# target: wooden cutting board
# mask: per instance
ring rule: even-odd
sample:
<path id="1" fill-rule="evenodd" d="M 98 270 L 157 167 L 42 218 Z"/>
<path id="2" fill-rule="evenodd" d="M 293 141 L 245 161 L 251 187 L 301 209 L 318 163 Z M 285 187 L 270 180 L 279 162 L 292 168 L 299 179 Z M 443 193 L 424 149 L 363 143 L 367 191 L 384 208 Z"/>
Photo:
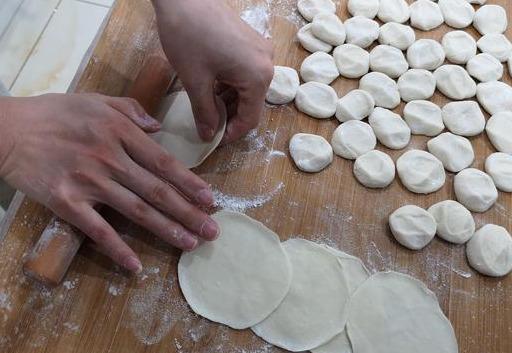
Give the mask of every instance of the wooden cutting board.
<path id="1" fill-rule="evenodd" d="M 512 275 L 502 279 L 486 278 L 472 271 L 466 263 L 464 248 L 435 239 L 424 251 L 415 252 L 404 249 L 394 241 L 387 227 L 387 216 L 399 206 L 411 203 L 425 207 L 442 200 L 454 198 L 451 173 L 443 190 L 427 197 L 406 192 L 398 179 L 385 191 L 368 190 L 357 183 L 352 175 L 352 162 L 337 158 L 327 170 L 313 176 L 299 172 L 290 161 L 286 144 L 295 132 L 317 133 L 329 139 L 338 123 L 334 120 L 319 121 L 298 113 L 293 106 L 267 108 L 260 128 L 238 143 L 220 148 L 197 172 L 213 186 L 221 206 L 244 211 L 280 234 L 282 240 L 294 237 L 303 237 L 332 245 L 360 257 L 371 271 L 394 270 L 410 274 L 424 281 L 437 295 L 444 311 L 453 323 L 462 353 L 512 353 Z M 237 332 L 198 317 L 189 310 L 180 292 L 176 277 L 178 252 L 112 211 L 107 211 L 106 216 L 141 257 L 146 271 L 137 277 L 130 276 L 87 247 L 82 248 L 61 288 L 47 290 L 27 282 L 21 272 L 22 260 L 47 223 L 50 213 L 38 204 L 18 196 L 0 235 L 0 274 L 0 351 L 12 353 L 41 352 L 85 352 L 89 353 L 120 352 L 205 352 L 265 353 L 281 351 L 264 343 L 248 330 Z M 78 86 L 79 91 L 121 95 L 137 75 L 146 55 L 159 48 L 150 1 L 118 0 L 111 19 Z M 276 49 L 275 64 L 298 67 L 307 54 L 294 39 L 300 18 L 292 8 L 296 0 L 230 0 L 237 10 L 250 10 L 243 15 L 264 29 L 265 23 L 260 15 L 270 11 L 270 34 Z M 478 224 L 495 223 L 512 230 L 512 197 L 501 192 L 497 205 L 487 213 L 475 216 Z M 477 155 L 474 166 L 481 169 L 486 156 L 494 151 L 486 135 L 471 139 Z M 357 86 L 357 80 L 338 79 L 334 85 L 340 96 Z M 417 32 L 418 37 L 441 38 L 449 29 L 444 26 L 431 33 Z M 426 138 L 414 137 L 410 148 L 425 148 Z M 488 0 L 506 7 L 511 13 L 512 5 L 507 0 Z M 391 151 L 378 146 L 396 159 L 403 151 Z M 446 99 L 437 93 L 433 101 L 442 105 Z M 346 20 L 345 0 L 338 13 Z M 510 75 L 506 69 L 506 81 L 511 84 Z M 471 28 L 470 33 L 477 39 L 477 33 Z"/>

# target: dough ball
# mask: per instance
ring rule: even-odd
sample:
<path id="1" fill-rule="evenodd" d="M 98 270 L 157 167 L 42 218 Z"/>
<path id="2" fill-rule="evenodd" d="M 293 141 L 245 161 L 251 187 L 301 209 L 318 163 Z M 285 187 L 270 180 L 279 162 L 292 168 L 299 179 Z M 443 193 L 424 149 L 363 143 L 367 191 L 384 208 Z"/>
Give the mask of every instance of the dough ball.
<path id="1" fill-rule="evenodd" d="M 219 225 L 220 235 L 217 241 L 204 243 L 191 252 L 183 252 L 178 265 L 178 274 L 180 287 L 188 303 L 195 313 L 213 321 L 225 324 L 236 329 L 245 329 L 262 321 L 278 307 L 288 293 L 292 279 L 292 267 L 277 235 L 262 224 L 242 214 L 226 211 L 221 211 L 212 216 Z"/>
<path id="2" fill-rule="evenodd" d="M 311 350 L 312 353 L 352 353 L 352 348 L 345 329 L 342 333 L 334 337 L 331 341 L 317 348 Z"/>
<path id="3" fill-rule="evenodd" d="M 445 52 L 446 58 L 453 63 L 458 64 L 465 64 L 472 58 L 476 55 L 477 50 L 477 46 L 476 42 L 469 34 L 464 31 L 452 31 L 447 33 L 443 36 L 442 43 L 443 48 Z"/>
<path id="4" fill-rule="evenodd" d="M 305 58 L 301 66 L 300 71 L 301 76 L 304 82 L 309 82 L 311 81 L 323 83 L 328 85 L 336 79 L 339 75 L 337 67 L 333 57 L 325 52 L 317 52 L 312 54 Z"/>
<path id="5" fill-rule="evenodd" d="M 356 45 L 362 48 L 367 48 L 378 38 L 379 34 L 379 25 L 376 21 L 360 16 L 350 18 L 345 21 L 346 39 L 346 43 Z"/>
<path id="6" fill-rule="evenodd" d="M 436 84 L 435 78 L 430 71 L 422 69 L 410 69 L 401 76 L 400 77 L 397 82 L 401 98 L 403 101 L 408 102 L 415 100 L 425 100 L 431 98 L 435 92 Z"/>
<path id="7" fill-rule="evenodd" d="M 391 109 L 393 109 L 400 104 L 400 95 L 397 83 L 385 74 L 378 72 L 370 72 L 361 78 L 359 84 L 359 88 L 368 92 L 374 98 L 376 106 Z"/>
<path id="8" fill-rule="evenodd" d="M 444 20 L 443 15 L 440 8 L 438 4 L 429 0 L 417 0 L 410 5 L 410 22 L 412 26 L 421 30 L 425 31 L 429 31 L 443 24 Z"/>
<path id="9" fill-rule="evenodd" d="M 267 102 L 278 105 L 286 104 L 294 100 L 298 89 L 300 85 L 299 77 L 297 71 L 293 68 L 282 66 L 274 66 L 274 75 L 271 83 L 266 95 Z"/>
<path id="10" fill-rule="evenodd" d="M 389 223 L 391 231 L 396 240 L 402 245 L 412 250 L 420 250 L 430 243 L 434 237 L 436 233 L 437 224 L 433 216 L 422 208 L 412 205 L 407 205 L 398 209 L 389 216 Z"/>
<path id="11" fill-rule="evenodd" d="M 363 186 L 370 188 L 384 188 L 390 185 L 393 181 L 395 177 L 395 166 L 393 160 L 385 153 L 377 150 L 373 150 L 357 158 L 355 163 L 353 171 L 356 178 Z"/>
<path id="12" fill-rule="evenodd" d="M 477 41 L 477 45 L 481 52 L 489 54 L 493 56 L 501 62 L 506 62 L 512 54 L 512 45 L 510 41 L 502 34 L 495 33 L 491 33 L 483 36 Z"/>
<path id="13" fill-rule="evenodd" d="M 404 153 L 397 161 L 397 172 L 404 186 L 412 192 L 420 194 L 427 194 L 432 193 L 442 188 L 445 183 L 446 177 L 443 165 L 435 156 L 427 152 L 419 150 L 411 150 Z"/>
<path id="14" fill-rule="evenodd" d="M 498 152 L 492 154 L 486 159 L 485 166 L 485 170 L 492 178 L 497 188 L 502 191 L 507 192 L 512 192 L 512 155 L 505 153 Z"/>
<path id="15" fill-rule="evenodd" d="M 512 87 L 505 83 L 500 81 L 494 81 L 492 82 L 487 82 L 478 84 L 477 89 L 477 97 L 478 101 L 487 112 L 492 115 L 504 111 L 512 111 Z"/>
<path id="16" fill-rule="evenodd" d="M 317 82 L 308 82 L 303 84 L 298 88 L 295 100 L 295 104 L 298 110 L 306 114 L 319 119 L 325 119 L 330 118 L 336 113 L 336 105 L 338 98 L 336 93 L 333 88 L 325 84 Z"/>
<path id="17" fill-rule="evenodd" d="M 297 33 L 297 37 L 303 48 L 312 53 L 317 52 L 324 52 L 329 53 L 334 48 L 329 44 L 324 42 L 314 36 L 312 32 L 312 24 L 310 23 L 302 27 Z"/>
<path id="18" fill-rule="evenodd" d="M 488 224 L 479 229 L 467 244 L 466 251 L 469 264 L 477 271 L 485 275 L 495 277 L 501 277 L 509 274 L 512 270 L 512 239 L 508 231 L 503 227 L 491 224 Z"/>
<path id="19" fill-rule="evenodd" d="M 396 78 L 398 77 L 408 70 L 409 65 L 402 52 L 402 51 L 392 46 L 386 45 L 379 45 L 370 51 L 370 66 L 371 70 L 377 72 L 381 72 L 387 75 L 392 78 Z"/>
<path id="20" fill-rule="evenodd" d="M 512 153 L 512 112 L 501 112 L 494 115 L 488 120 L 486 128 L 486 132 L 491 142 L 498 151 L 506 153 Z"/>
<path id="21" fill-rule="evenodd" d="M 384 108 L 376 107 L 369 118 L 369 123 L 378 139 L 380 143 L 389 148 L 394 149 L 403 149 L 409 144 L 411 137 L 411 130 L 403 119 L 397 114 Z"/>
<path id="22" fill-rule="evenodd" d="M 349 78 L 359 78 L 368 73 L 370 62 L 370 56 L 368 52 L 360 47 L 352 44 L 344 44 L 334 49 L 333 56 L 339 72 L 343 76 Z"/>
<path id="23" fill-rule="evenodd" d="M 445 23 L 450 26 L 459 29 L 466 28 L 472 24 L 475 13 L 475 11 L 471 5 L 465 0 L 439 0 L 438 3 L 443 15 Z"/>
<path id="24" fill-rule="evenodd" d="M 491 55 L 486 53 L 482 53 L 475 56 L 469 60 L 466 66 L 466 69 L 470 75 L 481 82 L 497 81 L 502 79 L 504 70 L 503 66 L 500 61 L 495 58 Z"/>
<path id="25" fill-rule="evenodd" d="M 437 41 L 429 39 L 420 39 L 413 43 L 407 50 L 407 59 L 411 68 L 430 70 L 434 70 L 442 65 L 445 59 L 445 55 L 443 47 Z"/>
<path id="26" fill-rule="evenodd" d="M 336 13 L 336 7 L 335 3 L 330 0 L 298 0 L 297 4 L 299 13 L 303 16 L 306 20 L 311 22 L 316 15 L 322 12 L 332 13 Z"/>
<path id="27" fill-rule="evenodd" d="M 361 120 L 369 116 L 373 111 L 375 104 L 373 97 L 367 92 L 359 89 L 351 91 L 348 93 L 338 101 L 336 109 L 336 117 L 341 123 L 351 120 Z"/>
<path id="28" fill-rule="evenodd" d="M 380 44 L 389 45 L 393 46 L 401 50 L 406 50 L 415 42 L 416 38 L 414 30 L 409 26 L 393 22 L 389 22 L 384 24 L 380 27 L 380 31 L 379 35 L 378 40 Z"/>
<path id="29" fill-rule="evenodd" d="M 451 102 L 445 105 L 442 110 L 444 124 L 452 133 L 463 136 L 470 137 L 478 135 L 484 131 L 485 127 L 485 118 L 477 102 L 473 101 L 463 101 L 459 102 Z"/>
<path id="30" fill-rule="evenodd" d="M 456 244 L 464 244 L 474 235 L 476 227 L 474 219 L 470 211 L 458 202 L 450 200 L 446 200 L 435 204 L 430 207 L 427 211 L 435 218 L 437 225 L 437 235 L 448 242 Z"/>
<path id="31" fill-rule="evenodd" d="M 293 136 L 290 141 L 289 146 L 291 156 L 298 168 L 303 171 L 313 173 L 319 172 L 331 164 L 333 160 L 333 151 L 331 145 L 322 137 L 317 135 L 302 133 L 298 133 Z"/>
<path id="32" fill-rule="evenodd" d="M 331 144 L 335 154 L 343 158 L 352 160 L 374 149 L 377 142 L 376 137 L 371 127 L 366 123 L 356 120 L 351 120 L 342 124 L 334 131 Z"/>
<path id="33" fill-rule="evenodd" d="M 377 15 L 379 8 L 380 0 L 349 0 L 347 5 L 349 13 L 353 16 L 361 16 L 366 17 L 372 19 Z"/>
<path id="34" fill-rule="evenodd" d="M 506 12 L 504 8 L 498 5 L 486 5 L 481 7 L 476 11 L 473 22 L 473 26 L 483 35 L 493 33 L 502 33 L 506 31 L 508 24 L 507 16 Z"/>
<path id="35" fill-rule="evenodd" d="M 476 84 L 472 78 L 469 75 L 465 69 L 457 65 L 443 65 L 434 71 L 434 75 L 436 80 L 436 86 L 443 94 L 449 98 L 456 100 L 460 100 L 470 98 L 476 95 Z"/>
<path id="36" fill-rule="evenodd" d="M 410 128 L 412 133 L 416 135 L 435 136 L 439 135 L 444 130 L 444 126 L 441 108 L 432 102 L 424 100 L 417 100 L 409 102 L 405 107 L 403 114 L 406 122 Z"/>
<path id="37" fill-rule="evenodd" d="M 471 142 L 467 138 L 446 132 L 428 141 L 427 146 L 429 151 L 442 162 L 446 170 L 456 173 L 468 167 L 473 163 L 475 156 Z"/>
<path id="38" fill-rule="evenodd" d="M 345 28 L 342 22 L 336 14 L 330 13 L 318 13 L 314 18 L 312 24 L 312 31 L 315 36 L 321 40 L 334 46 L 340 45 L 344 43 L 346 37 Z"/>
<path id="39" fill-rule="evenodd" d="M 485 212 L 491 208 L 496 202 L 498 198 L 498 192 L 491 177 L 485 173 L 477 169 L 471 168 L 463 170 L 454 177 L 454 189 L 457 200 L 471 211 L 476 212 Z"/>
<path id="40" fill-rule="evenodd" d="M 377 16 L 383 23 L 392 22 L 403 23 L 409 20 L 410 15 L 410 11 L 409 6 L 405 0 L 380 0 L 380 4 L 379 9 Z"/>

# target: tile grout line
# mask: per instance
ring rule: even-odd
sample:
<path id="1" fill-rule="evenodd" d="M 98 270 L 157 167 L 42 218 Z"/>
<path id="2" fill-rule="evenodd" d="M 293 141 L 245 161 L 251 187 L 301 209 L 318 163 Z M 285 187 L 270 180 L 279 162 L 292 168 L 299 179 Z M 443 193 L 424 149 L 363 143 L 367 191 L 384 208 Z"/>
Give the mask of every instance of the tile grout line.
<path id="1" fill-rule="evenodd" d="M 18 13 L 23 4 L 26 0 L 22 0 L 19 4 L 15 11 L 11 17 L 5 28 L 0 35 L 0 41 L 4 36 L 6 32 L 7 32 L 14 20 L 14 19 Z"/>
<path id="2" fill-rule="evenodd" d="M 83 3 L 92 5 L 106 8 L 110 9 L 111 7 L 111 6 L 103 4 L 96 3 L 90 0 L 75 0 L 75 1 Z"/>

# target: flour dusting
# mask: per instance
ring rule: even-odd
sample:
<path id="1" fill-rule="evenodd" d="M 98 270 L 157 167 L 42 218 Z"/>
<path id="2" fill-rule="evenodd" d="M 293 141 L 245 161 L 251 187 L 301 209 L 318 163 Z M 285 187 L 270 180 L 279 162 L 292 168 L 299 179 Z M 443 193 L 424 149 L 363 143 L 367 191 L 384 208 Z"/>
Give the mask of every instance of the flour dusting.
<path id="1" fill-rule="evenodd" d="M 249 209 L 257 208 L 262 206 L 274 198 L 278 194 L 279 194 L 284 187 L 284 183 L 280 182 L 273 190 L 268 193 L 264 194 L 244 197 L 225 194 L 218 190 L 213 190 L 213 193 L 215 201 L 215 207 L 219 207 L 225 209 L 238 212 L 243 213 Z"/>
<path id="2" fill-rule="evenodd" d="M 248 8 L 241 13 L 241 18 L 250 26 L 264 37 L 268 39 L 271 38 L 270 27 L 269 23 L 270 19 L 269 8 L 264 4 L 259 4 Z"/>

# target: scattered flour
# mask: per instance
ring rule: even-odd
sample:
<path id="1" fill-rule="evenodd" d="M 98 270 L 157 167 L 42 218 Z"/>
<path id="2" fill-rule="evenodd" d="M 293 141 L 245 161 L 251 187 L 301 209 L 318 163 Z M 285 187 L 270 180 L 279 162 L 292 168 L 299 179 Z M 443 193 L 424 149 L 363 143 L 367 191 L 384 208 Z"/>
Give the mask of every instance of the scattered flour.
<path id="1" fill-rule="evenodd" d="M 78 332 L 80 328 L 80 325 L 77 324 L 72 322 L 64 322 L 63 325 L 65 328 L 73 332 Z"/>
<path id="2" fill-rule="evenodd" d="M 267 39 L 271 38 L 270 29 L 270 23 L 269 25 L 270 17 L 269 8 L 264 4 L 257 4 L 259 5 L 252 6 L 244 10 L 240 15 L 242 19 L 254 29 Z"/>
<path id="3" fill-rule="evenodd" d="M 277 195 L 278 195 L 285 186 L 283 182 L 280 182 L 273 190 L 268 193 L 264 194 L 245 197 L 226 194 L 223 193 L 218 190 L 213 190 L 215 201 L 215 207 L 219 207 L 225 209 L 239 212 L 244 213 L 246 210 L 260 207 L 262 206 L 271 200 Z"/>
<path id="4" fill-rule="evenodd" d="M 113 296 L 118 296 L 122 294 L 123 293 L 123 289 L 112 284 L 111 283 L 108 289 L 109 294 Z"/>
<path id="5" fill-rule="evenodd" d="M 11 311 L 12 309 L 12 307 L 8 294 L 4 292 L 0 292 L 0 309 L 6 310 L 7 311 Z"/>

